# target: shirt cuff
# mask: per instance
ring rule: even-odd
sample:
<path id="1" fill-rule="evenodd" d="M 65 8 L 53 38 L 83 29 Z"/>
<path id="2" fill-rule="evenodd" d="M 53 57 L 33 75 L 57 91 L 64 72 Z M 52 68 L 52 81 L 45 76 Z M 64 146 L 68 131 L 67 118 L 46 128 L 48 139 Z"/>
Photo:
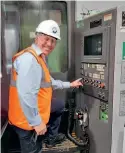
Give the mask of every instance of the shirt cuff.
<path id="1" fill-rule="evenodd" d="M 32 126 L 36 126 L 41 124 L 42 120 L 39 114 L 35 116 L 34 115 L 33 119 L 31 119 L 29 123 L 31 127 Z"/>
<path id="2" fill-rule="evenodd" d="M 70 88 L 71 86 L 70 87 L 70 82 L 63 82 L 63 88 Z"/>

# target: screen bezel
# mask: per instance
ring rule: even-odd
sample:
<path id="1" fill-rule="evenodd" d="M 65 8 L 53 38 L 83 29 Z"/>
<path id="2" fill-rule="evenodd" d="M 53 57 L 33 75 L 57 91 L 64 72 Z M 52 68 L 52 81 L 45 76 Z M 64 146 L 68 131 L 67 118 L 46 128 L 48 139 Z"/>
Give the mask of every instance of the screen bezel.
<path id="1" fill-rule="evenodd" d="M 107 43 L 108 39 L 109 36 L 107 27 L 97 27 L 99 28 L 95 28 L 91 30 L 87 31 L 83 33 L 83 37 L 82 41 L 83 47 L 83 59 L 81 59 L 85 62 L 94 63 L 106 63 L 107 59 L 108 41 Z M 84 55 L 84 38 L 88 36 L 96 35 L 98 34 L 102 34 L 102 55 Z"/>

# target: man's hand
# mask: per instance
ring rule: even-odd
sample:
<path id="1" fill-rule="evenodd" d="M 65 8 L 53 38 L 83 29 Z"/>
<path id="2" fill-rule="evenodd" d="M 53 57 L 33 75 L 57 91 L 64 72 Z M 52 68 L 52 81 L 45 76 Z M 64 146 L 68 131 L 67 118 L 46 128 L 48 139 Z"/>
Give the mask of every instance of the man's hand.
<path id="1" fill-rule="evenodd" d="M 35 132 L 36 130 L 37 135 L 44 135 L 46 133 L 47 129 L 47 128 L 44 122 L 43 121 L 40 125 L 34 126 Z"/>
<path id="2" fill-rule="evenodd" d="M 78 88 L 79 86 L 83 86 L 83 84 L 79 81 L 82 79 L 78 79 L 70 83 L 71 88 L 72 87 L 74 87 Z"/>

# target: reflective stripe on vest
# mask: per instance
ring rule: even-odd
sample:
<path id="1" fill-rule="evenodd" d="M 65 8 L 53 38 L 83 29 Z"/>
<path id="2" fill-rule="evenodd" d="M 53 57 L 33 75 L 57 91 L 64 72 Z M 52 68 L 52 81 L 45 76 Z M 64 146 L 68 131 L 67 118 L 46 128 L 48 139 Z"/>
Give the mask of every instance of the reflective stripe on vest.
<path id="1" fill-rule="evenodd" d="M 50 82 L 46 82 L 42 81 L 40 87 L 41 88 L 48 88 L 52 86 L 52 83 Z M 15 81 L 11 79 L 10 85 L 14 87 L 16 87 L 16 81 Z"/>
<path id="2" fill-rule="evenodd" d="M 44 71 L 42 71 L 42 77 L 41 81 L 40 88 L 48 88 L 52 86 L 52 83 L 50 82 L 46 82 L 44 81 L 45 77 Z M 11 77 L 10 85 L 14 87 L 16 87 L 16 81 L 12 79 L 13 78 L 12 75 L 13 75 L 11 71 Z M 13 67 L 13 69 L 14 69 L 14 68 Z"/>
<path id="3" fill-rule="evenodd" d="M 45 82 L 44 80 L 45 76 L 43 71 L 42 75 L 41 84 L 40 83 L 40 88 L 48 88 L 52 86 L 52 83 L 50 82 Z M 16 87 L 16 81 L 12 79 L 13 78 L 12 75 L 13 75 L 11 71 L 11 77 L 10 85 L 14 87 Z"/>

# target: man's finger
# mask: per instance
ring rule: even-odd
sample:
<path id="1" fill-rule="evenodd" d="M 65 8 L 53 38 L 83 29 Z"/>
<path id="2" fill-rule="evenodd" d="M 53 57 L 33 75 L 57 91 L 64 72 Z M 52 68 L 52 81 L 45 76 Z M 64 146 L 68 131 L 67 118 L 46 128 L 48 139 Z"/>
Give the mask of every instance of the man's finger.
<path id="1" fill-rule="evenodd" d="M 43 130 L 38 134 L 43 135 L 45 134 L 47 130 L 45 129 Z"/>
<path id="2" fill-rule="evenodd" d="M 44 135 L 42 130 L 39 134 L 40 135 Z"/>

